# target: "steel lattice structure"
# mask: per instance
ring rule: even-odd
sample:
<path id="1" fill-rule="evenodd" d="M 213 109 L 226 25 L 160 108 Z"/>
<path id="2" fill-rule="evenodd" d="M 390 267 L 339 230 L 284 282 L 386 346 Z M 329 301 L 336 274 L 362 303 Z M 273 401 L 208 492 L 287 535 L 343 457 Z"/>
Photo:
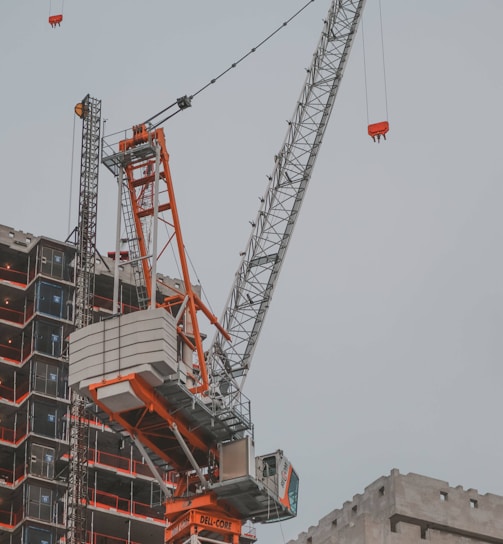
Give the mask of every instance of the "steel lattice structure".
<path id="1" fill-rule="evenodd" d="M 97 216 L 98 186 L 98 178 L 100 154 L 101 101 L 87 95 L 76 108 L 76 112 L 82 119 L 82 132 L 78 227 L 77 234 L 75 316 L 75 328 L 82 328 L 92 323 L 92 301 L 94 292 Z M 88 423 L 85 412 L 87 401 L 72 390 L 70 413 L 70 443 L 67 524 L 67 544 L 81 544 L 86 542 L 86 514 L 88 498 Z"/>
<path id="2" fill-rule="evenodd" d="M 229 342 L 220 333 L 216 334 L 209 352 L 209 366 L 214 380 L 226 384 L 220 390 L 235 391 L 242 388 L 287 249 L 335 101 L 366 0 L 332 0 L 315 53 L 293 116 L 289 124 L 284 144 L 275 159 L 275 165 L 250 237 L 241 262 L 224 312 L 220 322 L 233 339 Z"/>

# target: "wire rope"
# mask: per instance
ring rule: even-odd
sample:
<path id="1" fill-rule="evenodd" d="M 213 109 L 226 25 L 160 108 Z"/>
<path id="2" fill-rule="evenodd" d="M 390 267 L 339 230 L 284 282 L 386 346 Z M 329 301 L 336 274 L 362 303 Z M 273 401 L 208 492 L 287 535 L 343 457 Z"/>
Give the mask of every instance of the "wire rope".
<path id="1" fill-rule="evenodd" d="M 195 275 L 197 283 L 198 283 L 201 288 L 202 299 L 206 302 L 208 306 L 210 311 L 214 314 L 215 314 L 210 301 L 207 295 L 202 283 L 200 279 L 197 271 L 190 256 L 186 247 L 185 248 L 185 252 L 190 265 Z"/>
<path id="2" fill-rule="evenodd" d="M 381 44 L 381 51 L 383 74 L 383 83 L 384 97 L 386 118 L 388 121 L 389 117 L 387 82 L 386 67 L 385 59 L 384 38 L 382 14 L 382 0 L 379 0 L 379 20 Z M 362 36 L 363 58 L 364 76 L 365 96 L 366 106 L 367 124 L 370 124 L 369 108 L 368 85 L 368 78 L 367 67 L 364 22 L 363 17 L 361 22 Z"/>
<path id="3" fill-rule="evenodd" d="M 361 22 L 362 38 L 363 59 L 364 77 L 365 97 L 366 107 L 367 124 L 370 124 L 369 111 L 368 88 L 367 72 L 366 55 L 365 39 L 364 26 L 364 22 L 363 17 Z"/>
<path id="4" fill-rule="evenodd" d="M 299 9 L 291 16 L 265 38 L 234 62 L 227 68 L 195 92 L 188 96 L 188 99 L 191 100 L 203 92 L 246 59 L 252 54 L 256 52 L 260 47 L 266 43 L 298 16 L 311 4 L 316 0 L 308 0 L 309 1 Z M 145 121 L 145 124 L 149 123 L 175 106 L 179 104 L 179 99 Z M 155 128 L 162 124 L 185 108 L 181 108 L 157 122 L 152 128 Z"/>
<path id="5" fill-rule="evenodd" d="M 379 10 L 380 24 L 381 40 L 382 62 L 383 69 L 384 91 L 385 99 L 386 117 L 389 121 L 388 108 L 388 102 L 387 85 L 386 66 L 385 62 L 384 39 L 383 25 L 382 16 L 382 4 L 381 0 L 379 0 Z"/>
<path id="6" fill-rule="evenodd" d="M 308 0 L 303 6 L 249 51 L 234 62 L 226 69 L 216 76 L 198 90 L 189 96 L 190 101 L 203 92 L 251 55 L 257 51 L 260 47 L 266 43 L 298 16 L 311 4 L 316 0 Z M 189 256 L 186 247 L 185 250 L 190 264 L 198 282 L 201 287 L 202 293 L 208 304 L 211 311 L 213 312 L 211 305 L 199 278 L 196 270 Z M 146 120 L 145 124 L 149 123 L 178 104 L 180 101 L 176 101 L 171 104 Z M 182 107 L 175 112 L 157 122 L 152 128 L 155 128 L 162 124 L 182 110 Z M 174 248 L 172 248 L 174 257 L 175 255 Z M 176 264 L 178 268 L 178 263 L 175 257 Z M 368 105 L 367 107 L 367 118 L 368 116 Z"/>

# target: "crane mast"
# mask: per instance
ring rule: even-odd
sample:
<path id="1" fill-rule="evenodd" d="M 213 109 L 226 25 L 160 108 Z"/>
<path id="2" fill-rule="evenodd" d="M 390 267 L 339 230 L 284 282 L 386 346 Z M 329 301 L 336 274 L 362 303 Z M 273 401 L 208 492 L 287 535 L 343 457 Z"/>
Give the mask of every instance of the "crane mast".
<path id="1" fill-rule="evenodd" d="M 79 218 L 76 233 L 76 244 L 77 248 L 75 266 L 76 279 L 75 300 L 75 328 L 80 329 L 91 324 L 93 320 L 93 304 L 95 268 L 98 191 L 98 182 L 100 155 L 101 101 L 87 95 L 75 108 L 75 112 L 82 120 L 82 132 L 79 200 Z M 72 389 L 70 411 L 70 441 L 67 530 L 67 543 L 72 544 L 80 544 L 86 541 L 86 515 L 88 496 L 88 440 L 89 430 L 86 412 L 87 399 Z"/>
<path id="2" fill-rule="evenodd" d="M 77 330 L 70 338 L 70 386 L 79 394 L 92 400 L 114 427 L 127 432 L 149 458 L 152 466 L 163 463 L 179 473 L 175 492 L 166 491 L 167 544 L 230 542 L 234 544 L 250 544 L 255 538 L 242 530 L 245 522 L 266 523 L 294 517 L 297 511 L 298 477 L 281 450 L 255 458 L 249 402 L 241 391 L 323 138 L 366 0 L 332 0 L 314 55 L 282 148 L 276 156 L 274 168 L 220 323 L 203 304 L 190 281 L 168 163 L 164 131 L 145 123 L 137 126 L 116 145 L 104 141 L 102 162 L 116 175 L 125 213 L 133 265 L 143 309 Z M 168 295 L 160 293 L 156 270 L 156 223 L 161 220 L 174 230 L 169 239 L 176 245 L 184 278 Z M 197 317 L 202 312 L 217 329 L 209 351 L 204 351 Z"/>

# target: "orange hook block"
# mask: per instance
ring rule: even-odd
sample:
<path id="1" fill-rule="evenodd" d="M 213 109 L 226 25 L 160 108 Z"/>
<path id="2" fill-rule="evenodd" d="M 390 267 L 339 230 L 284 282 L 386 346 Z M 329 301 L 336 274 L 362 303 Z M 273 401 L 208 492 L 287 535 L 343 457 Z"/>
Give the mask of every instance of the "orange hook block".
<path id="1" fill-rule="evenodd" d="M 53 15 L 49 16 L 48 22 L 53 28 L 60 25 L 63 19 L 63 15 L 61 14 L 56 14 L 58 15 Z"/>
<path id="2" fill-rule="evenodd" d="M 389 124 L 386 120 L 382 122 L 376 123 L 368 125 L 368 133 L 374 141 L 380 142 L 381 136 L 386 140 L 386 135 L 389 130 Z"/>

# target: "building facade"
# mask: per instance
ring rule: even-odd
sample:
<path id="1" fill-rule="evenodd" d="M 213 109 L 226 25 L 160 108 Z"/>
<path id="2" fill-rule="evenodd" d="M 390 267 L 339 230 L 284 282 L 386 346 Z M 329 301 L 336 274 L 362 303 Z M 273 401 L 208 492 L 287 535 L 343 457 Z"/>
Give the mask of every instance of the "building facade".
<path id="1" fill-rule="evenodd" d="M 491 494 L 480 495 L 475 489 L 464 490 L 461 486 L 451 487 L 447 482 L 411 473 L 404 475 L 394 468 L 388 476 L 383 476 L 365 488 L 364 493 L 356 495 L 341 508 L 331 512 L 320 520 L 317 526 L 313 526 L 287 544 L 421 544 L 427 541 L 440 544 L 454 544 L 503 543 L 503 497 Z"/>
<path id="2" fill-rule="evenodd" d="M 69 443 L 68 338 L 74 327 L 75 274 L 73 267 L 75 248 L 72 244 L 20 232 L 5 226 L 0 226 L 0 544 L 59 544 L 65 542 Z M 159 485 L 141 456 L 130 442 L 90 415 L 89 422 L 88 500 L 87 515 L 87 542 L 94 544 L 122 544 L 164 541 L 164 511 Z M 100 257 L 97 262 L 93 310 L 95 321 L 112 315 L 113 260 Z M 135 289 L 127 267 L 121 273 L 120 301 L 123 314 L 137 309 Z M 162 476 L 171 485 L 166 471 Z"/>

